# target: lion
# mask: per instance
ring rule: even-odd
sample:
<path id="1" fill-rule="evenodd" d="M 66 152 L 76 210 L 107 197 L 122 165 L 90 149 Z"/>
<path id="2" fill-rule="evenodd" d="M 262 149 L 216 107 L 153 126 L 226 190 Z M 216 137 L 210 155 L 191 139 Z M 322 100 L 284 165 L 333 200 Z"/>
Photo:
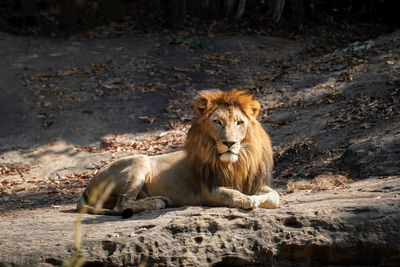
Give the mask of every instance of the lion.
<path id="1" fill-rule="evenodd" d="M 248 209 L 261 208 L 277 208 L 279 204 L 279 194 L 270 187 L 272 181 L 273 155 L 270 138 L 257 119 L 260 109 L 260 105 L 248 91 L 234 89 L 230 91 L 201 91 L 195 100 L 194 109 L 196 116 L 189 130 L 183 150 L 162 155 L 151 156 L 141 155 L 135 155 L 122 158 L 110 164 L 96 174 L 89 183 L 77 206 L 78 211 L 96 214 L 119 215 L 128 217 L 141 211 L 184 206 L 199 205 Z"/>

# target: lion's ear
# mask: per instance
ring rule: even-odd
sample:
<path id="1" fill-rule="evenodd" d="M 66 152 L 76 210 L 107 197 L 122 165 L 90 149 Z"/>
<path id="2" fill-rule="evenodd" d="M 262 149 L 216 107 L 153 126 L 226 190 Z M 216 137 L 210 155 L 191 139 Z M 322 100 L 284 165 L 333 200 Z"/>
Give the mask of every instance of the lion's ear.
<path id="1" fill-rule="evenodd" d="M 200 96 L 195 100 L 194 109 L 197 115 L 199 115 L 199 116 L 205 113 L 208 109 L 210 102 L 208 98 L 201 96 Z"/>
<path id="2" fill-rule="evenodd" d="M 222 92 L 219 90 L 203 90 L 202 92 L 201 90 L 195 100 L 194 109 L 197 115 L 199 115 L 199 116 L 204 114 L 212 108 L 212 104 L 214 100 L 221 96 Z"/>
<path id="3" fill-rule="evenodd" d="M 258 115 L 260 111 L 260 105 L 258 101 L 254 100 L 253 100 L 250 105 L 253 117 L 255 117 L 255 119 Z"/>

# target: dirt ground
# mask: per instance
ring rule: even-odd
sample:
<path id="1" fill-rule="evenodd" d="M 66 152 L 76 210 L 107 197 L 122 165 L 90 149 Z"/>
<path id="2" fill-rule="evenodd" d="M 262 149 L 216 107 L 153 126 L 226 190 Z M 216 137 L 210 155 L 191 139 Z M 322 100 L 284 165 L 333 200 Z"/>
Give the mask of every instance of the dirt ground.
<path id="1" fill-rule="evenodd" d="M 325 53 L 317 52 L 317 42 L 312 38 L 299 40 L 262 36 L 217 36 L 180 39 L 174 36 L 138 37 L 103 39 L 57 39 L 20 37 L 0 32 L 0 216 L 5 220 L 30 216 L 52 207 L 71 207 L 91 177 L 105 164 L 126 155 L 141 153 L 150 155 L 164 153 L 182 148 L 186 133 L 193 117 L 192 100 L 199 90 L 240 88 L 247 89 L 254 93 L 262 106 L 260 120 L 272 139 L 275 153 L 274 186 L 281 192 L 284 205 L 291 202 L 291 193 L 301 189 L 311 193 L 326 189 L 346 190 L 354 181 L 367 178 L 394 179 L 390 198 L 395 202 L 400 200 L 398 195 L 400 167 L 398 161 L 400 154 L 400 31 L 376 38 L 348 43 Z M 52 209 L 53 216 L 57 216 L 57 209 Z"/>
<path id="2" fill-rule="evenodd" d="M 2 211 L 23 207 L 27 209 L 73 202 L 91 176 L 104 164 L 124 155 L 138 153 L 152 154 L 163 153 L 181 148 L 190 122 L 193 117 L 191 102 L 198 90 L 214 88 L 222 89 L 243 88 L 254 92 L 262 105 L 261 120 L 272 139 L 275 151 L 275 169 L 276 185 L 284 190 L 286 183 L 292 180 L 315 177 L 326 172 L 349 175 L 353 178 L 398 174 L 399 168 L 394 166 L 381 168 L 369 162 L 353 162 L 343 157 L 350 145 L 391 131 L 392 147 L 381 149 L 370 158 L 374 159 L 387 150 L 398 153 L 399 125 L 399 32 L 377 38 L 350 44 L 323 55 L 314 54 L 312 41 L 299 41 L 259 36 L 228 36 L 206 37 L 180 42 L 171 37 L 149 37 L 84 40 L 60 40 L 14 36 L 4 33 L 0 35 L 1 66 L 0 75 L 1 126 L 0 130 L 1 206 Z M 356 170 L 372 164 L 370 171 Z"/>

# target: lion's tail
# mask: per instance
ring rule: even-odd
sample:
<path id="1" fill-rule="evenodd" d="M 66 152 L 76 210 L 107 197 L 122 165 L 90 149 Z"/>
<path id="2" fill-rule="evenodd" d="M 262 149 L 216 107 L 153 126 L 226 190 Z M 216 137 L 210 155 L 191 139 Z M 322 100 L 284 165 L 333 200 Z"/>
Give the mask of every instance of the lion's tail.
<path id="1" fill-rule="evenodd" d="M 77 208 L 78 212 L 82 213 L 86 213 L 100 215 L 108 215 L 121 216 L 122 214 L 122 212 L 117 210 L 106 209 L 102 208 L 99 209 L 89 205 L 88 203 L 87 188 L 82 194 L 79 201 L 77 205 Z"/>

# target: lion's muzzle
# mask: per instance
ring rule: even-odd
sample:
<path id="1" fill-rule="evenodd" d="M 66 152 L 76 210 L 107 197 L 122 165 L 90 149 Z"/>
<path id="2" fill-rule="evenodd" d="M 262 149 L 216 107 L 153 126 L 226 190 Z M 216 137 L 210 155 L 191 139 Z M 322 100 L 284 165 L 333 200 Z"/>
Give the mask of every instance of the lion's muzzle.
<path id="1" fill-rule="evenodd" d="M 240 142 L 232 141 L 223 141 L 217 143 L 218 153 L 221 161 L 227 162 L 231 162 L 232 163 L 237 161 L 238 159 L 238 155 L 240 151 Z"/>

